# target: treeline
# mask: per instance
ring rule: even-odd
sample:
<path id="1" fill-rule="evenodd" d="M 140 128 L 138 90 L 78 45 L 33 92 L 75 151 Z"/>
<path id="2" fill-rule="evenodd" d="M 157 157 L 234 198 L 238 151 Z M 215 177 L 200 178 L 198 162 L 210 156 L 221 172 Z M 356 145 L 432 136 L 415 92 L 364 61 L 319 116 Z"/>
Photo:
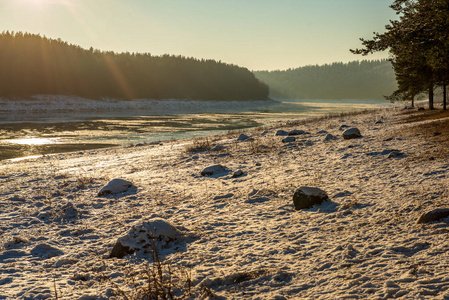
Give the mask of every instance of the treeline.
<path id="1" fill-rule="evenodd" d="M 233 100 L 267 99 L 269 93 L 267 85 L 261 82 L 248 69 L 211 60 L 198 59 L 167 55 L 153 56 L 148 53 L 124 53 L 106 52 L 92 49 L 87 50 L 63 41 L 51 39 L 34 34 L 20 32 L 16 33 L 5 31 L 0 36 L 0 96 L 13 97 L 41 94 L 64 95 L 73 95 L 90 98 L 110 97 L 124 99 L 136 99 L 140 98 L 157 99 Z"/>
<path id="2" fill-rule="evenodd" d="M 398 88 L 389 98 L 393 100 L 400 100 L 411 99 L 413 107 L 415 97 L 426 91 L 429 98 L 429 108 L 434 110 L 434 89 L 441 85 L 443 93 L 443 109 L 447 110 L 447 94 L 446 90 L 449 82 L 449 0 L 395 0 L 390 7 L 400 18 L 396 20 L 390 20 L 390 24 L 386 25 L 384 33 L 375 33 L 373 38 L 369 40 L 361 39 L 363 48 L 350 51 L 356 54 L 367 55 L 379 51 L 388 51 L 394 70 L 398 84 Z"/>
<path id="3" fill-rule="evenodd" d="M 301 99 L 383 99 L 383 96 L 391 94 L 397 87 L 395 76 L 390 62 L 386 60 L 364 60 L 346 63 L 338 62 L 330 64 L 308 66 L 280 71 L 261 71 L 255 72 L 256 77 L 269 85 L 271 97 Z"/>

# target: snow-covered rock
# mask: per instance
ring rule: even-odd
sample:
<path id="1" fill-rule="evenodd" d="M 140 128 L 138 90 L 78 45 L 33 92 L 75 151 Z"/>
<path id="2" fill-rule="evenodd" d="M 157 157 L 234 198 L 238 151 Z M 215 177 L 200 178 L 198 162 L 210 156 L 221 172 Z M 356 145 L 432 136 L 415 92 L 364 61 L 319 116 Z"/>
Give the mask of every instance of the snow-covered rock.
<path id="1" fill-rule="evenodd" d="M 218 173 L 223 172 L 227 169 L 221 165 L 217 164 L 217 165 L 210 166 L 205 168 L 201 173 L 202 176 L 210 176 Z"/>
<path id="2" fill-rule="evenodd" d="M 30 252 L 33 256 L 37 256 L 46 259 L 57 256 L 63 255 L 64 253 L 63 251 L 45 243 L 43 243 L 36 245 Z"/>
<path id="3" fill-rule="evenodd" d="M 109 257 L 114 257 L 121 258 L 127 255 L 135 252 L 141 250 L 148 252 L 155 250 L 155 247 L 160 247 L 165 248 L 169 247 L 171 243 L 175 243 L 182 237 L 182 233 L 175 227 L 164 219 L 157 219 L 152 219 L 154 220 L 140 222 L 132 227 L 127 234 L 119 238 L 112 250 Z"/>
<path id="4" fill-rule="evenodd" d="M 320 204 L 323 202 L 329 199 L 329 198 L 326 192 L 318 188 L 312 187 L 306 187 L 304 186 L 297 189 L 294 194 L 293 199 L 294 204 L 296 210 L 304 209 L 314 207 L 312 206 Z"/>
<path id="5" fill-rule="evenodd" d="M 292 130 L 288 132 L 288 135 L 290 136 L 303 135 L 308 133 L 302 130 Z"/>
<path id="6" fill-rule="evenodd" d="M 116 194 L 126 192 L 129 188 L 133 186 L 133 183 L 130 182 L 122 179 L 114 179 L 111 181 L 99 191 L 98 196 L 100 196 L 112 194 Z"/>

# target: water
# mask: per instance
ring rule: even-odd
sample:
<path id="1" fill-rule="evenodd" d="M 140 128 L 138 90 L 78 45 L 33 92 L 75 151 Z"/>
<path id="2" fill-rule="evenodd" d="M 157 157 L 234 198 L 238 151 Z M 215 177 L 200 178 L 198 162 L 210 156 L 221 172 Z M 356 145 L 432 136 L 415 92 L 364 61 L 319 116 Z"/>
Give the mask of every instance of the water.
<path id="1" fill-rule="evenodd" d="M 202 112 L 197 109 L 183 114 L 176 114 L 172 115 L 168 112 L 146 110 L 98 112 L 66 113 L 62 112 L 42 113 L 20 113 L 0 115 L 0 160 L 22 157 L 108 147 L 184 138 L 204 136 L 211 134 L 262 126 L 276 120 L 291 120 L 354 110 L 371 109 L 387 105 L 386 101 L 370 100 L 285 100 L 256 107 L 240 108 L 236 109 L 232 104 L 226 108 L 220 107 L 215 110 L 209 106 Z"/>

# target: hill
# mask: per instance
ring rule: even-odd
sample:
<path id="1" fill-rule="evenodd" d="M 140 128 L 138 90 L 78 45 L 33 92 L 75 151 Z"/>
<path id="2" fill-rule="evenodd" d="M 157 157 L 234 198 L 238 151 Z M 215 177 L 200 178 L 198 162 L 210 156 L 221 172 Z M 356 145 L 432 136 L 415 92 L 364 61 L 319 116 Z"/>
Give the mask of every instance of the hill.
<path id="1" fill-rule="evenodd" d="M 394 73 L 390 62 L 386 60 L 366 60 L 346 63 L 337 62 L 331 64 L 308 66 L 280 71 L 258 71 L 254 73 L 258 79 L 268 84 L 270 91 L 270 96 L 280 98 L 309 99 L 383 99 L 383 95 L 390 95 L 397 87 Z"/>
<path id="2" fill-rule="evenodd" d="M 87 50 L 60 40 L 50 39 L 36 34 L 3 32 L 0 36 L 0 96 L 6 97 L 27 96 L 39 94 L 62 95 L 71 95 L 92 98 L 110 97 L 124 99 L 181 99 L 204 100 L 259 100 L 268 98 L 268 87 L 261 83 L 248 69 L 211 60 L 197 59 L 171 55 L 153 56 L 148 53 L 117 53 L 91 49 Z"/>

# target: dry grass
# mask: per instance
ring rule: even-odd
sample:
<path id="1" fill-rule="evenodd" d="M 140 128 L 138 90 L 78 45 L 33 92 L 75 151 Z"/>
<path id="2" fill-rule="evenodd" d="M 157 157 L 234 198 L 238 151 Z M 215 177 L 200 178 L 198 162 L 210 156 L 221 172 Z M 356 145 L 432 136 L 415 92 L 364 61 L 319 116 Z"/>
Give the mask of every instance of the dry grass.
<path id="1" fill-rule="evenodd" d="M 193 140 L 192 144 L 186 145 L 185 148 L 185 152 L 190 153 L 194 153 L 206 151 L 210 151 L 212 147 L 212 145 L 209 139 L 207 138 L 198 138 Z"/>
<path id="2" fill-rule="evenodd" d="M 87 176 L 81 176 L 83 177 L 78 177 L 76 180 L 76 187 L 79 189 L 84 189 L 90 186 L 91 185 L 95 182 L 95 178 Z"/>
<path id="3" fill-rule="evenodd" d="M 111 283 L 115 290 L 115 294 L 126 300 L 147 300 L 159 299 L 164 300 L 185 299 L 192 296 L 192 289 L 191 270 L 186 267 L 181 266 L 174 269 L 170 264 L 163 261 L 159 254 L 157 246 L 153 236 L 150 251 L 152 263 L 146 265 L 144 269 L 140 270 L 128 269 L 127 274 L 127 280 L 131 286 L 131 291 L 126 291 L 107 277 L 105 279 Z"/>
<path id="4" fill-rule="evenodd" d="M 434 145 L 434 147 L 430 149 L 420 156 L 421 159 L 441 158 L 445 158 L 449 156 L 449 111 L 435 110 L 429 111 L 414 111 L 406 114 L 409 115 L 400 122 L 403 123 L 410 124 L 410 126 L 406 127 L 396 134 L 408 138 L 418 137 Z"/>

